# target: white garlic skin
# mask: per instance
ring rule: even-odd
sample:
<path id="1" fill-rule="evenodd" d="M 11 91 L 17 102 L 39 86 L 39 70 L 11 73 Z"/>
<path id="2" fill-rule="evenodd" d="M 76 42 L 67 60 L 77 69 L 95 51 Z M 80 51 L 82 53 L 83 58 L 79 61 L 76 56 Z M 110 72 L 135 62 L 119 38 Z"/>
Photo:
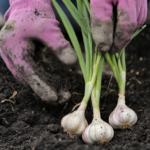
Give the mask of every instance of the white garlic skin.
<path id="1" fill-rule="evenodd" d="M 63 117 L 62 122 L 61 120 L 61 125 L 64 129 L 64 131 L 69 133 L 73 135 L 78 135 L 78 136 L 82 134 L 84 130 L 88 125 L 87 120 L 85 118 L 85 110 L 81 108 L 83 107 L 81 105 L 78 110 L 74 111 L 74 112 Z"/>
<path id="2" fill-rule="evenodd" d="M 109 124 L 115 129 L 124 129 L 131 128 L 137 121 L 137 116 L 135 112 L 131 109 L 125 105 L 125 98 L 124 96 L 122 97 L 119 96 L 118 103 L 116 107 L 112 113 L 110 114 L 109 119 Z"/>
<path id="3" fill-rule="evenodd" d="M 99 118 L 100 119 L 93 119 L 92 123 L 85 129 L 82 135 L 82 138 L 85 143 L 90 144 L 98 143 L 99 145 L 99 143 L 108 142 L 113 138 L 114 134 L 113 128 L 107 123 L 103 121 L 103 120 Z"/>

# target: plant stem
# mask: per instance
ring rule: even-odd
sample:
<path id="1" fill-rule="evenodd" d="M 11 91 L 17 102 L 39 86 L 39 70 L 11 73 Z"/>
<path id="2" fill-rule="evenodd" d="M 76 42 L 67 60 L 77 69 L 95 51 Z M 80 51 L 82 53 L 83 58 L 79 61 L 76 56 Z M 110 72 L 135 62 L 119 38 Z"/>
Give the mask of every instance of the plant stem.
<path id="1" fill-rule="evenodd" d="M 121 92 L 125 93 L 125 77 L 126 79 L 125 71 L 122 70 L 121 62 L 119 62 L 120 64 L 118 65 L 116 61 L 116 59 L 114 55 L 112 55 L 112 62 L 111 59 L 108 53 L 106 53 L 104 54 L 105 58 L 109 64 L 114 74 L 116 80 L 118 84 L 119 90 L 119 92 Z M 117 67 L 120 65 L 120 69 Z M 119 57 L 116 58 L 121 59 Z"/>
<path id="2" fill-rule="evenodd" d="M 100 110 L 99 104 L 100 100 L 101 87 L 102 75 L 102 74 L 105 62 L 104 59 L 104 57 L 102 57 L 99 65 L 99 70 L 98 68 L 99 71 L 97 75 L 96 83 L 95 83 L 92 93 L 91 97 L 93 108 L 93 109 L 97 109 L 99 112 Z"/>
<path id="3" fill-rule="evenodd" d="M 122 71 L 121 69 L 120 73 L 122 84 L 122 86 L 120 90 L 118 91 L 123 92 L 124 96 L 125 94 L 126 80 L 126 69 L 125 56 L 125 48 L 123 48 L 121 57 L 122 67 Z M 119 59 L 120 61 L 120 58 Z"/>
<path id="4" fill-rule="evenodd" d="M 115 56 L 116 55 L 112 54 L 112 61 L 115 68 L 116 75 L 116 79 L 118 83 L 119 86 L 121 84 L 121 80 L 118 67 Z"/>
<path id="5" fill-rule="evenodd" d="M 125 94 L 125 90 L 126 82 L 126 73 L 127 72 L 124 71 L 120 72 L 121 82 L 121 83 L 119 87 L 119 93 L 122 92 L 124 93 L 122 94 Z"/>
<path id="6" fill-rule="evenodd" d="M 85 80 L 85 63 L 82 53 L 81 48 L 79 44 L 79 42 L 76 35 L 74 30 L 69 20 L 66 15 L 63 11 L 61 7 L 60 7 L 56 1 L 57 0 L 51 0 L 51 2 L 52 2 L 60 17 L 67 32 L 74 48 L 77 54 L 79 62 L 84 78 Z"/>
<path id="7" fill-rule="evenodd" d="M 126 67 L 125 56 L 125 48 L 123 48 L 122 59 L 122 67 L 123 71 L 127 72 L 126 71 Z"/>
<path id="8" fill-rule="evenodd" d="M 65 5 L 73 17 L 80 26 L 85 33 L 86 34 L 87 34 L 87 30 L 86 32 L 87 26 L 86 28 L 84 21 L 83 23 L 82 18 L 80 14 L 74 5 L 70 0 L 62 0 Z"/>
<path id="9" fill-rule="evenodd" d="M 90 58 L 89 45 L 86 43 L 88 43 L 88 39 L 84 32 L 81 30 L 84 43 L 85 51 L 86 62 L 86 66 L 85 73 L 86 71 L 85 78 L 85 82 L 87 83 L 89 81 L 90 77 Z"/>
<path id="10" fill-rule="evenodd" d="M 94 52 L 93 57 L 93 64 L 94 64 L 96 63 L 96 60 L 98 51 L 96 45 L 94 50 L 93 54 Z M 94 65 L 93 66 L 93 70 L 94 69 Z"/>
<path id="11" fill-rule="evenodd" d="M 87 9 L 84 2 L 81 0 L 77 0 L 77 4 L 78 10 L 82 20 L 87 28 L 86 30 L 87 32 L 87 36 L 84 32 L 82 28 L 81 28 L 84 44 L 85 48 L 86 62 L 86 83 L 89 82 L 92 76 L 93 71 L 92 64 L 93 55 L 92 53 L 93 45 L 92 40 L 92 36 L 90 30 L 90 24 L 89 26 L 90 22 L 89 15 L 87 11 Z"/>
<path id="12" fill-rule="evenodd" d="M 91 80 L 91 81 L 94 85 L 96 80 L 98 70 L 99 68 L 98 69 L 101 58 L 102 55 L 99 51 L 98 54 L 96 62 L 94 66 L 93 74 Z"/>
<path id="13" fill-rule="evenodd" d="M 88 0 L 84 0 L 84 2 L 88 10 L 88 11 L 90 15 L 90 6 Z"/>
<path id="14" fill-rule="evenodd" d="M 99 68 L 99 66 L 101 58 L 101 54 L 102 53 L 98 52 L 98 55 L 95 65 L 93 72 L 92 78 L 91 81 L 87 82 L 85 85 L 85 91 L 83 101 L 87 104 L 89 100 L 94 86 L 96 81 L 97 75 Z"/>
<path id="15" fill-rule="evenodd" d="M 119 72 L 122 72 L 123 71 L 122 66 L 120 59 L 120 57 L 118 60 L 118 64 Z"/>
<path id="16" fill-rule="evenodd" d="M 117 75 L 118 77 L 116 70 L 116 69 L 112 61 L 111 60 L 110 55 L 107 53 L 105 53 L 104 56 L 106 60 L 109 64 L 113 72 L 114 76 L 118 83 L 118 80 Z"/>
<path id="17" fill-rule="evenodd" d="M 82 10 L 80 10 L 82 15 L 82 19 L 85 23 L 85 26 L 88 28 L 86 29 L 88 33 L 87 38 L 87 42 L 83 44 L 86 45 L 87 45 L 88 49 L 89 50 L 85 52 L 89 54 L 85 54 L 89 56 L 88 58 L 88 62 L 89 61 L 87 66 L 88 66 L 87 70 L 88 68 L 88 78 L 87 78 L 88 80 L 86 81 L 90 81 L 91 80 L 92 72 L 93 74 L 92 65 L 92 56 L 93 58 L 92 51 L 93 47 L 92 40 L 92 36 L 90 30 L 90 21 L 88 12 L 86 7 L 83 1 L 84 0 L 80 0 L 81 2 L 81 6 Z"/>
<path id="18" fill-rule="evenodd" d="M 90 80 L 92 78 L 93 68 L 93 61 L 92 63 L 93 57 L 93 48 L 92 37 L 91 33 L 88 33 L 89 45 L 90 59 Z"/>
<path id="19" fill-rule="evenodd" d="M 94 84 L 93 86 L 93 83 L 90 81 L 86 83 L 85 86 L 85 91 L 84 95 L 83 100 L 87 105 L 90 98 Z"/>

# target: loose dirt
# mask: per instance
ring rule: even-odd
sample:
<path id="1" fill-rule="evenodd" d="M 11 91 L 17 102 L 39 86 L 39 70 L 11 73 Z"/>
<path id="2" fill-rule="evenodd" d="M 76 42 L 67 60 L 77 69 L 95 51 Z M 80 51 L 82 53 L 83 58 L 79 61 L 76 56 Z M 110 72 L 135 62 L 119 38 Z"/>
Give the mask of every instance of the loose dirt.
<path id="1" fill-rule="evenodd" d="M 25 87 L 17 82 L 16 80 L 7 68 L 1 58 L 0 61 L 0 150 L 65 150 L 82 150 L 80 149 L 89 150 L 139 150 L 150 150 L 150 26 L 148 26 L 140 35 L 133 40 L 126 50 L 127 72 L 126 100 L 126 104 L 136 112 L 138 116 L 138 122 L 134 127 L 128 130 L 115 130 L 115 134 L 113 139 L 109 143 L 105 143 L 97 145 L 90 145 L 84 144 L 81 137 L 71 139 L 67 133 L 64 133 L 60 123 L 63 116 L 70 113 L 75 104 L 79 103 L 82 99 L 84 92 L 84 81 L 82 75 L 77 74 L 76 69 L 66 67 L 58 62 L 52 65 L 46 67 L 50 73 L 56 75 L 56 79 L 63 79 L 62 83 L 63 87 L 69 89 L 72 95 L 70 100 L 65 104 L 56 106 L 47 104 L 41 101 L 39 97 L 34 93 L 30 87 Z M 108 84 L 110 80 L 110 76 L 104 76 L 102 81 L 103 89 L 102 87 L 101 110 L 102 117 L 107 123 L 110 112 L 111 113 L 116 106 L 118 95 L 118 88 L 115 79 L 113 78 L 110 84 L 110 90 L 106 97 L 106 95 Z M 86 117 L 89 123 L 92 121 L 92 110 L 91 103 L 89 103 L 86 113 Z M 12 96 L 14 91 L 17 91 L 17 95 L 9 101 L 1 103 L 3 99 L 8 99 Z"/>

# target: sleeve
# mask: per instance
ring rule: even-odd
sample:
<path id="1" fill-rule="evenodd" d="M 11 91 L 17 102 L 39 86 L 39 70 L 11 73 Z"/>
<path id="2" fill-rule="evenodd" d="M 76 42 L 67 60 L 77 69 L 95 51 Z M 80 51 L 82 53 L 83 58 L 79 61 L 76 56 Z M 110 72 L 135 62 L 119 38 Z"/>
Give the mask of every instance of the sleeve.
<path id="1" fill-rule="evenodd" d="M 10 5 L 9 4 L 9 0 L 0 0 L 0 11 L 2 14 L 3 16 L 8 9 Z"/>

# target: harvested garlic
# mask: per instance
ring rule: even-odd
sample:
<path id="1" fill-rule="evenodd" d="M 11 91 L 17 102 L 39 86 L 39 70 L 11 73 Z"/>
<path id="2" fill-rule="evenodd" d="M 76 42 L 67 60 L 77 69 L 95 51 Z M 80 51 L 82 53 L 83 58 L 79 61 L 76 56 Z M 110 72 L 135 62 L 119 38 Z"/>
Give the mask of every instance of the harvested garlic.
<path id="1" fill-rule="evenodd" d="M 124 97 L 123 93 L 121 93 L 119 94 L 118 103 L 116 107 L 112 113 L 110 114 L 109 118 L 109 122 L 111 126 L 115 129 L 122 128 L 120 129 L 124 129 L 131 128 L 137 121 L 137 116 L 135 112 L 131 109 L 125 105 L 125 95 Z"/>
<path id="2" fill-rule="evenodd" d="M 66 132 L 72 135 L 79 135 L 77 136 L 81 135 L 84 130 L 88 125 L 88 124 L 85 118 L 85 110 L 87 106 L 88 105 L 84 102 L 82 102 L 80 106 L 77 110 L 72 113 L 65 116 L 63 118 L 61 122 L 62 127 L 64 128 L 64 132 Z"/>
<path id="3" fill-rule="evenodd" d="M 94 109 L 94 118 L 92 122 L 84 131 L 82 135 L 82 138 L 85 143 L 92 144 L 96 143 L 100 144 L 98 143 L 108 142 L 113 138 L 114 134 L 113 128 L 107 123 L 102 120 L 100 116 L 100 112 L 96 109 Z"/>

